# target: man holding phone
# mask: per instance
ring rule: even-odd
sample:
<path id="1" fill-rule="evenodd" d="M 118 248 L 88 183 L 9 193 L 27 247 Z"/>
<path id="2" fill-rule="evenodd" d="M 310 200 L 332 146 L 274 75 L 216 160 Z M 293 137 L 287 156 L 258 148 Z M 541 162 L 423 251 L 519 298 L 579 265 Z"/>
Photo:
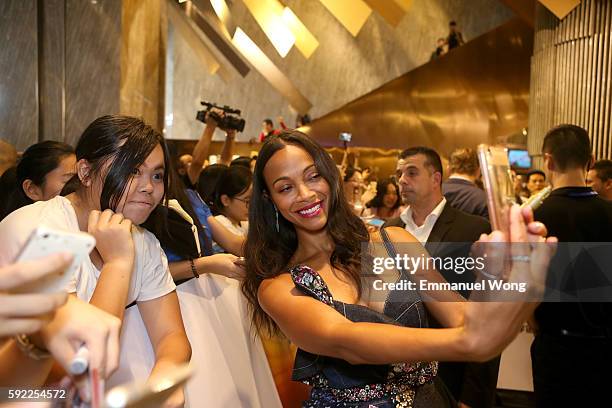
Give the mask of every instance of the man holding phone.
<path id="1" fill-rule="evenodd" d="M 440 157 L 436 151 L 427 147 L 415 147 L 404 150 L 399 156 L 396 171 L 402 199 L 408 206 L 399 217 L 389 220 L 383 227 L 396 226 L 404 228 L 423 244 L 432 257 L 468 257 L 472 243 L 478 240 L 481 234 L 490 232 L 490 225 L 484 218 L 468 214 L 450 206 L 442 193 L 443 168 Z M 499 357 L 485 363 L 453 363 L 445 362 L 439 364 L 439 376 L 462 407 L 483 408 L 493 407 L 499 364 Z M 468 272 L 459 275 L 453 269 L 439 270 L 448 282 L 458 282 L 473 281 L 476 277 Z M 431 321 L 431 327 L 442 327 L 437 322 Z M 464 297 L 469 293 L 462 293 Z"/>

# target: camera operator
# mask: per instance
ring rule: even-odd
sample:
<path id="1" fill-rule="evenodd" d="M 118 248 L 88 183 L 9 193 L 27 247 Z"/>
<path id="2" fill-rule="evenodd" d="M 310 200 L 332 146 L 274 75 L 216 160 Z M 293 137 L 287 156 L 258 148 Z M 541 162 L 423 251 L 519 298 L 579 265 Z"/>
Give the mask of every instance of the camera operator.
<path id="1" fill-rule="evenodd" d="M 205 162 L 209 155 L 211 142 L 215 129 L 218 127 L 226 131 L 226 139 L 222 149 L 220 163 L 228 165 L 231 161 L 237 129 L 229 128 L 226 129 L 218 125 L 220 120 L 221 122 L 225 117 L 225 112 L 221 109 L 214 107 L 203 113 L 205 126 L 203 132 L 192 153 L 192 160 L 187 170 L 188 181 L 192 184 L 185 187 L 194 189 Z"/>

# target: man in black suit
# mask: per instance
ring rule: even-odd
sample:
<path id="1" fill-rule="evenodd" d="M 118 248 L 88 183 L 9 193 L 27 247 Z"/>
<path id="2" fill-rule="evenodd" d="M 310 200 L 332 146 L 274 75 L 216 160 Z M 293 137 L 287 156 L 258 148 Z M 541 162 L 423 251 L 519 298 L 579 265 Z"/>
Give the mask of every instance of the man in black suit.
<path id="1" fill-rule="evenodd" d="M 446 202 L 441 189 L 443 172 L 440 157 L 434 150 L 426 147 L 415 147 L 403 151 L 400 155 L 397 167 L 397 176 L 403 201 L 410 206 L 398 218 L 390 219 L 384 226 L 398 226 L 404 228 L 423 244 L 432 257 L 467 257 L 472 243 L 479 239 L 481 233 L 490 233 L 490 225 L 484 218 L 468 214 L 452 207 Z M 493 407 L 499 364 L 499 357 L 487 363 L 441 363 L 439 367 L 439 375 L 451 392 L 461 407 L 479 408 Z M 438 271 L 450 282 L 474 281 L 474 275 L 469 273 L 457 274 L 453 269 Z M 432 321 L 431 327 L 440 327 L 437 322 Z M 469 293 L 462 293 L 464 297 Z"/>
<path id="2" fill-rule="evenodd" d="M 480 176 L 480 169 L 476 152 L 472 149 L 468 148 L 461 148 L 454 150 L 450 157 L 449 164 L 450 175 L 447 180 L 442 183 L 442 190 L 444 195 L 450 205 L 469 214 L 480 216 L 488 219 L 488 211 L 486 193 L 476 185 L 476 181 Z"/>
<path id="3" fill-rule="evenodd" d="M 610 242 L 612 238 L 612 204 L 600 198 L 592 188 L 586 186 L 585 177 L 593 156 L 587 131 L 575 125 L 561 125 L 549 131 L 544 139 L 542 148 L 545 170 L 553 188 L 551 194 L 534 213 L 534 218 L 547 226 L 549 235 L 558 237 L 560 244 L 549 269 L 546 295 L 562 292 L 582 300 L 564 303 L 543 302 L 535 311 L 536 335 L 531 350 L 535 397 L 537 407 L 594 406 L 604 406 L 610 399 L 610 370 L 612 366 L 612 302 L 603 303 L 582 297 L 580 293 L 590 293 L 599 285 L 608 286 L 609 262 L 602 262 L 609 253 L 596 255 L 587 251 L 577 252 L 575 243 L 571 250 L 562 242 Z"/>

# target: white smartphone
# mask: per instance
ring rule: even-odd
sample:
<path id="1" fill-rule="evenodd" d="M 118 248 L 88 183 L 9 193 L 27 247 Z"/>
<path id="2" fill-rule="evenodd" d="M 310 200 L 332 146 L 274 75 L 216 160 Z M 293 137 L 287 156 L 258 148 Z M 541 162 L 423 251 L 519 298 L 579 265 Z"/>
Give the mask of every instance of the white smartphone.
<path id="1" fill-rule="evenodd" d="M 43 226 L 39 226 L 32 233 L 24 246 L 15 260 L 16 262 L 34 260 L 50 255 L 62 252 L 67 252 L 73 254 L 73 260 L 67 269 L 54 274 L 50 274 L 38 280 L 24 284 L 10 291 L 13 293 L 55 293 L 65 291 L 68 284 L 82 263 L 93 249 L 96 243 L 94 237 L 86 233 L 80 232 L 71 232 L 56 230 Z"/>
<path id="2" fill-rule="evenodd" d="M 485 190 L 487 194 L 487 200 L 489 217 L 494 230 L 500 230 L 505 233 L 509 233 L 509 213 L 511 206 L 515 203 L 513 181 L 512 183 L 511 169 L 506 148 L 481 144 L 478 147 L 477 152 L 479 161 Z"/>
<path id="3" fill-rule="evenodd" d="M 188 363 L 175 367 L 172 372 L 152 383 L 139 381 L 115 387 L 106 393 L 103 407 L 108 408 L 141 408 L 160 407 L 169 396 L 180 387 L 182 387 L 192 375 L 193 371 L 189 364 Z"/>

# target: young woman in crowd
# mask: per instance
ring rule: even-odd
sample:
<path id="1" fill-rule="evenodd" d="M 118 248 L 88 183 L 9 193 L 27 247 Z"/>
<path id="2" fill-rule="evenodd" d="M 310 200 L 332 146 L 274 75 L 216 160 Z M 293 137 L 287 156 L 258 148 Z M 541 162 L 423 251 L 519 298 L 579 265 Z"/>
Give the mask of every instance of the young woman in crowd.
<path id="1" fill-rule="evenodd" d="M 392 179 L 385 179 L 377 183 L 376 191 L 376 195 L 373 199 L 366 203 L 366 209 L 363 214 L 364 217 L 368 216 L 372 216 L 379 219 L 386 220 L 392 218 L 398 217 L 400 213 L 400 197 L 398 187 Z"/>
<path id="2" fill-rule="evenodd" d="M 224 170 L 217 181 L 214 196 L 214 200 L 212 209 L 216 220 L 233 233 L 242 236 L 246 236 L 248 228 L 245 223 L 248 219 L 248 212 L 249 204 L 252 188 L 252 173 L 248 167 L 238 165 L 234 165 Z"/>
<path id="3" fill-rule="evenodd" d="M 54 141 L 43 141 L 27 148 L 17 166 L 14 175 L 14 180 L 10 189 L 5 196 L 6 197 L 0 216 L 0 220 L 16 209 L 34 202 L 48 200 L 60 194 L 66 183 L 74 176 L 76 160 L 73 147 L 67 144 Z"/>
<path id="4" fill-rule="evenodd" d="M 253 323 L 258 329 L 279 330 L 299 347 L 294 366 L 293 379 L 313 386 L 310 399 L 304 403 L 305 407 L 447 407 L 450 403 L 434 385 L 438 360 L 485 360 L 498 354 L 512 339 L 535 306 L 525 302 L 467 302 L 453 291 L 426 292 L 393 290 L 379 293 L 368 284 L 372 270 L 372 255 L 393 257 L 397 250 L 399 255 L 418 256 L 423 250 L 414 238 L 403 229 L 391 228 L 369 235 L 364 224 L 352 211 L 345 198 L 336 166 L 321 146 L 300 132 L 290 131 L 269 139 L 261 149 L 256 166 L 249 218 L 249 231 L 245 246 L 247 274 L 242 289 L 251 306 Z M 552 250 L 547 246 L 539 245 L 521 254 L 511 271 L 487 270 L 489 276 L 530 272 L 536 276 L 536 284 L 543 284 Z M 513 242 L 544 241 L 545 226 L 532 222 L 531 214 L 515 206 L 511 213 Z M 431 282 L 445 282 L 436 271 L 417 271 L 413 277 L 402 269 L 381 277 L 392 283 L 399 279 L 425 279 Z M 427 329 L 427 311 L 448 328 L 443 329 Z M 496 232 L 480 239 L 484 242 L 505 240 L 504 234 Z M 371 254 L 362 253 L 362 244 L 370 242 Z M 499 261 L 499 254 L 487 248 L 490 259 Z M 412 243 L 410 248 L 395 249 L 397 243 Z M 532 263 L 523 262 L 528 255 Z"/>
<path id="5" fill-rule="evenodd" d="M 200 174 L 198 181 L 196 190 L 205 203 L 210 207 L 212 207 L 214 202 L 214 195 L 217 181 L 229 166 L 222 164 L 213 164 L 204 168 Z"/>
<path id="6" fill-rule="evenodd" d="M 362 196 L 364 186 L 361 172 L 359 169 L 352 167 L 348 167 L 345 171 L 343 179 L 344 196 L 345 196 L 354 213 L 359 216 L 362 214 L 364 208 L 361 199 L 361 194 Z"/>
<path id="7" fill-rule="evenodd" d="M 149 232 L 139 227 L 163 200 L 168 187 L 168 176 L 166 170 L 170 163 L 167 147 L 162 136 L 139 119 L 123 116 L 103 116 L 93 121 L 82 134 L 76 147 L 76 176 L 79 181 L 75 191 L 64 197 L 60 196 L 24 207 L 10 214 L 0 225 L 0 238 L 4 244 L 1 250 L 3 259 L 14 258 L 32 231 L 41 223 L 56 229 L 88 232 L 96 238 L 96 247 L 80 267 L 69 290 L 81 298 L 122 320 L 126 306 L 135 301 L 155 354 L 155 362 L 149 379 L 161 378 L 179 364 L 189 361 L 191 349 L 185 333 L 175 289 L 165 256 L 157 239 Z M 125 364 L 130 358 L 130 341 L 122 336 L 121 363 Z M 183 391 L 177 391 L 167 402 L 168 406 L 183 406 Z"/>

